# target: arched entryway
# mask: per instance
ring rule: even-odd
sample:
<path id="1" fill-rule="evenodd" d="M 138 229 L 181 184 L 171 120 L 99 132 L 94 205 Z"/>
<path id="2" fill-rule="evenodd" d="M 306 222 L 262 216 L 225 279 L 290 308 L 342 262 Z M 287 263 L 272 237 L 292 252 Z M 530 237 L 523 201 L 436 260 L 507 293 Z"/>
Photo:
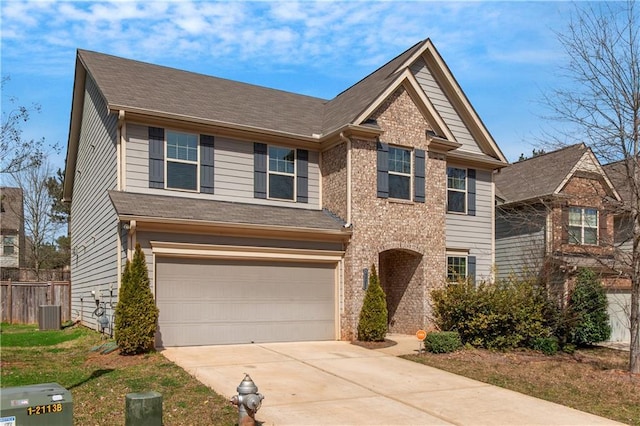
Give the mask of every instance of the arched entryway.
<path id="1" fill-rule="evenodd" d="M 379 274 L 381 285 L 385 292 L 389 317 L 389 332 L 398 333 L 413 334 L 417 330 L 424 326 L 424 292 L 423 285 L 424 275 L 422 269 L 422 254 L 408 249 L 391 249 L 379 253 Z"/>

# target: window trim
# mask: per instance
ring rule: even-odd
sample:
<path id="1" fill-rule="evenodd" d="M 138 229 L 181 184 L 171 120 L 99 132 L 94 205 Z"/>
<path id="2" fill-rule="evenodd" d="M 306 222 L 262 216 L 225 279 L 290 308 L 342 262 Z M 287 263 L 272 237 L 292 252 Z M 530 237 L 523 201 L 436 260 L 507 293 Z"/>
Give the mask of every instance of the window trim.
<path id="1" fill-rule="evenodd" d="M 296 148 L 272 144 L 267 144 L 266 161 L 267 159 L 266 176 L 266 199 L 271 200 L 297 203 L 298 160 Z M 289 150 L 293 151 L 293 163 L 294 169 L 293 173 L 273 171 L 270 170 L 270 148 L 276 148 Z M 286 198 L 272 197 L 270 194 L 270 176 L 273 175 L 287 176 L 292 177 L 293 182 L 292 195 L 291 199 Z"/>
<path id="2" fill-rule="evenodd" d="M 164 189 L 178 191 L 193 193 L 200 193 L 201 155 L 200 151 L 201 147 L 201 135 L 197 133 L 187 132 L 174 129 L 164 128 Z M 168 154 L 168 139 L 169 133 L 185 134 L 186 135 L 196 136 L 196 140 L 197 144 L 195 149 L 197 158 L 197 161 L 179 159 L 175 158 L 170 158 Z M 168 167 L 168 162 L 177 163 L 195 165 L 197 170 L 195 172 L 196 176 L 195 189 L 182 188 L 169 186 L 168 178 L 169 174 Z"/>
<path id="3" fill-rule="evenodd" d="M 447 198 L 446 213 L 456 214 L 461 215 L 468 215 L 469 199 L 468 201 L 469 193 L 469 183 L 468 185 L 469 177 L 469 168 L 463 167 L 451 166 L 447 166 L 446 172 L 447 184 L 446 182 L 447 190 Z M 465 185 L 465 189 L 463 190 L 452 188 L 449 187 L 449 169 L 455 169 L 464 170 L 465 174 L 465 180 L 464 178 Z M 449 191 L 459 192 L 464 194 L 463 198 L 464 204 L 464 211 L 454 211 L 450 210 L 448 201 L 449 197 Z"/>
<path id="4" fill-rule="evenodd" d="M 569 244 L 579 246 L 595 246 L 599 245 L 600 237 L 599 233 L 600 221 L 600 213 L 597 208 L 593 207 L 570 206 L 568 210 L 568 220 L 567 224 L 568 242 Z M 571 225 L 571 209 L 580 210 L 580 225 Z M 596 221 L 594 226 L 587 226 L 586 215 L 586 210 L 591 210 L 595 211 L 595 217 Z M 596 241 L 592 243 L 585 243 L 585 229 L 595 230 Z M 571 239 L 575 239 L 571 231 L 572 226 L 574 228 L 580 228 L 580 240 L 574 243 Z"/>
<path id="5" fill-rule="evenodd" d="M 17 254 L 16 245 L 16 241 L 17 237 L 13 235 L 3 235 L 2 238 L 2 255 L 5 256 L 16 256 Z M 12 251 L 12 253 L 6 253 L 5 249 L 7 248 L 5 247 L 11 247 Z M 5 240 L 11 240 L 10 243 L 5 243 Z"/>
<path id="6" fill-rule="evenodd" d="M 399 200 L 407 202 L 415 202 L 414 186 L 415 162 L 415 150 L 411 147 L 407 147 L 400 145 L 395 145 L 389 144 L 388 147 L 387 171 L 388 175 L 392 175 L 404 177 L 409 177 L 409 197 L 405 198 L 391 197 L 391 186 L 389 182 L 389 186 L 388 197 L 391 200 Z M 410 170 L 408 174 L 402 172 L 392 171 L 390 166 L 391 158 L 391 149 L 395 149 L 405 151 L 409 153 L 409 160 Z"/>
<path id="7" fill-rule="evenodd" d="M 446 254 L 446 267 L 447 281 L 455 283 L 460 279 L 467 280 L 469 276 L 469 262 L 468 260 L 469 256 L 465 251 L 465 253 L 449 251 Z M 449 268 L 450 270 L 449 260 L 454 258 L 464 259 L 464 263 L 465 273 L 464 277 L 458 276 L 460 277 L 455 277 L 451 278 Z"/>

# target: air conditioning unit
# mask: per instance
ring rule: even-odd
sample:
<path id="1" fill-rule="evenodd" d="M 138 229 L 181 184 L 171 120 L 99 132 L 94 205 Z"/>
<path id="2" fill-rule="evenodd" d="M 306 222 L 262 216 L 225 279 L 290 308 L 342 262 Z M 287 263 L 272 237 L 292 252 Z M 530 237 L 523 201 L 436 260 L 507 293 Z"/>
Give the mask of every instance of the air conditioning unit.
<path id="1" fill-rule="evenodd" d="M 38 313 L 38 324 L 40 330 L 61 330 L 61 305 L 40 305 Z"/>

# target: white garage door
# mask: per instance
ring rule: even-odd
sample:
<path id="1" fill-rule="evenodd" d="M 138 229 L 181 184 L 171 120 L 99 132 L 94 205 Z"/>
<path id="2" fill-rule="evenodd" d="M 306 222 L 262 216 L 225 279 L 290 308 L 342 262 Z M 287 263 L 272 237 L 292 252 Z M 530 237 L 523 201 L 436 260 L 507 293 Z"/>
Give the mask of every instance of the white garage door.
<path id="1" fill-rule="evenodd" d="M 631 294 L 628 292 L 621 292 L 619 293 L 607 293 L 608 307 L 608 312 L 610 320 L 611 332 L 610 341 L 630 343 L 630 320 Z"/>
<path id="2" fill-rule="evenodd" d="M 158 346 L 191 346 L 200 345 L 315 340 L 335 340 L 335 264 L 293 263 L 226 260 L 211 260 L 159 257 L 156 264 L 156 301 L 159 309 Z"/>

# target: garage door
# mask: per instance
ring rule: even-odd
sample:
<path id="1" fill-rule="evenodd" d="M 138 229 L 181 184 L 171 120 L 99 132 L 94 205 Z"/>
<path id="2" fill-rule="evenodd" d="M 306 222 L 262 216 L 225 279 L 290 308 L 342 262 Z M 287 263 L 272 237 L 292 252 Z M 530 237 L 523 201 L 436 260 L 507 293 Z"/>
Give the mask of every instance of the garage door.
<path id="1" fill-rule="evenodd" d="M 335 340 L 335 264 L 324 264 L 170 258 L 161 258 L 156 261 L 156 299 L 159 310 L 159 323 L 157 341 L 158 346 L 180 346 L 314 340 Z"/>
<path id="2" fill-rule="evenodd" d="M 609 320 L 610 318 L 611 332 L 610 341 L 621 342 L 630 342 L 630 331 L 629 322 L 631 302 L 631 294 L 628 292 L 620 292 L 616 293 L 607 293 Z"/>

